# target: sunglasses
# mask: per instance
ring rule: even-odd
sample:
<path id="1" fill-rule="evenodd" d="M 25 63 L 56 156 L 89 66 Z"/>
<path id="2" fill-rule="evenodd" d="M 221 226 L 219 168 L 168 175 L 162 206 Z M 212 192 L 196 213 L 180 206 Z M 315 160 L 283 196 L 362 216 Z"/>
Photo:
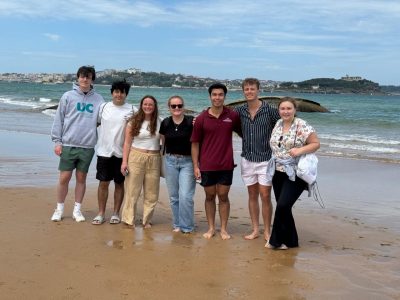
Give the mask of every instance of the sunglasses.
<path id="1" fill-rule="evenodd" d="M 281 135 L 279 139 L 278 147 L 280 148 L 281 147 L 281 143 L 283 139 L 283 135 Z"/>
<path id="2" fill-rule="evenodd" d="M 183 104 L 172 104 L 171 103 L 170 108 L 175 109 L 177 108 L 182 109 L 183 108 Z"/>

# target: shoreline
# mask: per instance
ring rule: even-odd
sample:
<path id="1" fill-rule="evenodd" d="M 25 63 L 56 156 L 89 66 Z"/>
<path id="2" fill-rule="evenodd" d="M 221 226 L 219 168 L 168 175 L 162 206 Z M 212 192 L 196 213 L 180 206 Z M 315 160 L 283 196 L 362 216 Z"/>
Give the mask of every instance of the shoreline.
<path id="1" fill-rule="evenodd" d="M 32 144 L 32 140 L 34 140 L 34 145 L 40 148 L 41 152 L 36 154 L 44 161 L 49 159 L 51 162 L 58 161 L 57 157 L 54 156 L 53 151 L 54 144 L 51 141 L 49 133 L 42 133 L 41 128 L 37 129 L 32 129 L 31 133 L 25 130 L 18 130 L 18 128 L 9 128 L 7 129 L 0 129 L 0 144 L 2 144 L 2 148 L 0 148 L 0 163 L 5 164 L 11 161 L 17 156 L 27 156 L 27 153 L 20 154 L 19 143 L 27 142 L 27 143 Z M 319 150 L 316 155 L 322 159 L 329 159 L 333 158 L 341 160 L 350 160 L 370 162 L 377 162 L 387 164 L 400 165 L 400 160 L 383 157 L 354 155 L 347 154 L 347 155 L 330 152 L 326 152 L 322 149 Z M 234 138 L 235 163 L 240 162 L 241 140 L 236 135 Z M 0 176 L 0 186 L 13 186 L 5 182 L 5 178 L 1 179 Z M 48 118 L 43 126 L 51 127 L 52 119 Z M 55 171 L 53 167 L 49 166 L 51 172 Z M 93 162 L 90 167 L 93 168 Z"/>
<path id="2" fill-rule="evenodd" d="M 320 90 L 315 90 L 311 88 L 306 89 L 292 88 L 285 89 L 273 87 L 261 86 L 260 89 L 265 93 L 269 93 L 273 92 L 280 93 L 311 94 L 325 94 L 358 95 L 397 95 L 396 92 L 392 92 L 371 90 L 357 90 L 346 88 L 333 88 L 328 90 L 318 89 Z M 55 82 L 41 81 L 26 80 L 22 79 L 18 80 L 10 79 L 0 79 L 0 83 L 22 83 L 35 84 L 54 85 L 73 84 L 77 80 L 69 81 L 59 81 Z M 132 83 L 132 87 L 137 88 L 141 88 L 145 89 L 148 88 L 171 89 L 190 89 L 197 90 L 202 89 L 206 90 L 209 86 L 194 87 L 196 86 L 164 86 L 164 87 L 155 85 L 145 86 L 137 86 Z M 242 87 L 239 85 L 235 86 L 232 86 L 228 89 L 231 91 L 241 91 Z M 106 83 L 96 83 L 97 86 L 111 86 L 112 82 Z M 230 79 L 222 80 L 223 81 L 237 81 Z M 210 79 L 216 82 L 221 80 L 217 79 Z M 23 76 L 24 73 L 18 73 L 19 76 Z M 380 85 L 380 87 L 387 87 L 387 85 Z M 395 86 L 395 88 L 400 89 L 400 86 Z M 73 74 L 62 74 L 65 75 L 75 75 Z M 317 78 L 308 80 L 318 80 Z M 262 84 L 265 80 L 261 80 Z M 173 74 L 166 74 L 171 76 Z M 118 73 L 119 71 L 115 72 Z"/>
<path id="3" fill-rule="evenodd" d="M 400 205 L 397 200 L 396 181 L 399 164 L 381 160 L 330 156 L 319 153 L 318 184 L 321 195 L 327 209 L 339 214 L 345 215 L 351 212 L 352 217 L 360 219 L 364 222 L 378 225 L 380 221 L 388 228 L 392 227 L 400 232 Z M 58 180 L 58 174 L 57 170 L 59 159 L 53 152 L 53 144 L 48 135 L 32 133 L 6 131 L 0 130 L 0 175 L 0 188 L 19 187 L 30 187 L 55 188 Z M 247 192 L 240 175 L 240 165 L 234 171 L 232 187 L 242 196 L 241 205 L 247 206 Z M 99 182 L 95 179 L 96 167 L 96 157 L 94 157 L 90 167 L 87 180 L 88 186 L 96 186 Z M 311 209 L 315 207 L 319 208 L 318 204 L 304 192 L 300 199 L 305 200 L 298 202 Z M 240 164 L 240 151 L 234 151 L 235 164 Z M 74 176 L 71 181 L 71 189 L 74 184 Z M 272 201 L 274 202 L 274 196 L 272 192 Z"/>

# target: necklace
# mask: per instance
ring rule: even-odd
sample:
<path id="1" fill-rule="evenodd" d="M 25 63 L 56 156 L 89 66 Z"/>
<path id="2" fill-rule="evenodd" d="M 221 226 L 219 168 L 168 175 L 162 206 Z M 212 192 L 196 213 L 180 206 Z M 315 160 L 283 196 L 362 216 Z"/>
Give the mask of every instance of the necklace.
<path id="1" fill-rule="evenodd" d="M 178 127 L 179 127 L 183 120 L 183 118 L 177 125 L 174 120 L 173 123 L 173 124 L 175 128 L 175 131 L 178 131 Z"/>

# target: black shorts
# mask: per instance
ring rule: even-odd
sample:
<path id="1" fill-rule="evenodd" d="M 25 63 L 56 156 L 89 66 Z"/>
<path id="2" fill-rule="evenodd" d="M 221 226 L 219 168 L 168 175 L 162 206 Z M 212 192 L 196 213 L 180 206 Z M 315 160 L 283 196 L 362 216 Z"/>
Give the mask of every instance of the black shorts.
<path id="1" fill-rule="evenodd" d="M 96 179 L 97 179 L 101 181 L 109 181 L 114 180 L 114 182 L 119 184 L 124 182 L 125 178 L 122 174 L 121 171 L 122 158 L 114 157 L 116 156 L 108 157 L 97 156 L 97 161 L 96 170 L 97 168 Z"/>
<path id="2" fill-rule="evenodd" d="M 222 171 L 201 171 L 201 182 L 200 184 L 204 187 L 212 186 L 217 184 L 229 186 L 232 184 L 233 174 L 233 170 L 224 170 Z"/>

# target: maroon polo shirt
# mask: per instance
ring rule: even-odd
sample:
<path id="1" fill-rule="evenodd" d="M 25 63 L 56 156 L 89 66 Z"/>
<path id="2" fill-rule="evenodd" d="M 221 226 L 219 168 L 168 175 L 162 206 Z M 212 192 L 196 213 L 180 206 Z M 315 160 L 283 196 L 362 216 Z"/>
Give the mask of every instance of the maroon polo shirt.
<path id="1" fill-rule="evenodd" d="M 232 131 L 240 132 L 240 117 L 236 112 L 228 108 L 224 107 L 223 111 L 219 117 L 217 118 L 208 113 L 208 109 L 204 111 L 196 118 L 191 137 L 191 142 L 198 142 L 200 146 L 199 161 L 199 165 L 200 171 L 212 171 L 233 170 L 234 168 L 232 137 Z"/>

